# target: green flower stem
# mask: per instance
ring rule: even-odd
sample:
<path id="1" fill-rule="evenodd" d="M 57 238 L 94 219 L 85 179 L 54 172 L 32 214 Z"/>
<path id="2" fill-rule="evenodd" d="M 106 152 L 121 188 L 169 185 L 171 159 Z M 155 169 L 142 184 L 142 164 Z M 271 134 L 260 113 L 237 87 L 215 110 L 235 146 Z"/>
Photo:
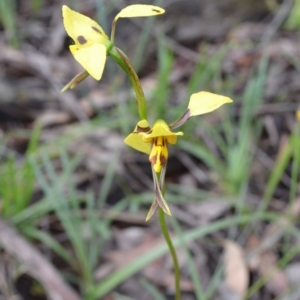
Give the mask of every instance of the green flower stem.
<path id="1" fill-rule="evenodd" d="M 143 90 L 139 79 L 128 58 L 121 50 L 116 47 L 112 47 L 108 52 L 111 57 L 117 62 L 129 77 L 130 79 L 135 92 L 137 103 L 138 112 L 141 120 L 146 119 L 147 119 L 146 104 L 146 102 Z"/>
<path id="2" fill-rule="evenodd" d="M 164 211 L 159 207 L 159 219 L 162 232 L 168 246 L 170 254 L 171 254 L 173 261 L 175 276 L 175 300 L 179 300 L 181 299 L 180 282 L 180 272 L 178 260 L 176 252 L 169 234 L 168 228 L 166 224 Z M 164 190 L 163 193 L 164 195 Z"/>

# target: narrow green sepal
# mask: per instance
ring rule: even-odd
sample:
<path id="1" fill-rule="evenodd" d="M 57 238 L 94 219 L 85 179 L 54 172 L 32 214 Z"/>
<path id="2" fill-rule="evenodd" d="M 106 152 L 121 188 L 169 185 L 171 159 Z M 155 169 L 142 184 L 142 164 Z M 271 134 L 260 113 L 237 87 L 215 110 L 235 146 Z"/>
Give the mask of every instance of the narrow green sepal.
<path id="1" fill-rule="evenodd" d="M 152 217 L 158 206 L 158 205 L 156 197 L 152 203 L 146 218 L 145 220 L 146 222 L 150 220 L 151 216 Z"/>
<path id="2" fill-rule="evenodd" d="M 72 89 L 74 88 L 86 78 L 90 75 L 89 74 L 87 71 L 84 71 L 78 74 L 66 85 L 65 85 L 61 91 L 61 93 L 65 92 L 68 89 Z"/>
<path id="3" fill-rule="evenodd" d="M 163 194 L 162 194 L 160 185 L 158 181 L 157 175 L 153 168 L 151 166 L 153 177 L 155 189 L 155 192 L 156 198 L 158 205 L 162 208 L 165 213 L 171 216 L 172 215 L 168 205 L 164 198 Z"/>

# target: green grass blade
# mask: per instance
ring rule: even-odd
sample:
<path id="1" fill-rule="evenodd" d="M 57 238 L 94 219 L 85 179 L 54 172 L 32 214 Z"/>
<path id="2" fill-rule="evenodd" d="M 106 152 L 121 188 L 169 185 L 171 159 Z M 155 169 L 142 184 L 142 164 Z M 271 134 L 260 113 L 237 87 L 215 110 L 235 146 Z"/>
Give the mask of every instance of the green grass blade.
<path id="1" fill-rule="evenodd" d="M 253 284 L 248 290 L 244 298 L 243 297 L 244 300 L 248 299 L 253 295 L 268 282 L 270 278 L 274 275 L 275 269 L 269 271 L 268 274 L 262 277 Z M 282 268 L 286 266 L 288 262 L 289 262 L 299 253 L 300 249 L 300 244 L 298 243 L 289 249 L 277 263 L 277 267 L 282 269 Z"/>
<path id="2" fill-rule="evenodd" d="M 78 268 L 78 267 L 71 254 L 58 242 L 54 239 L 48 234 L 42 231 L 32 227 L 26 227 L 26 228 L 23 232 L 28 237 L 33 238 L 39 241 L 48 247 L 52 250 L 60 257 L 66 261 L 71 266 L 76 269 Z"/>
<path id="3" fill-rule="evenodd" d="M 145 24 L 141 34 L 138 41 L 134 56 L 134 60 L 133 63 L 135 70 L 139 71 L 145 53 L 145 49 L 147 45 L 152 27 L 156 21 L 155 18 L 148 18 L 145 20 Z M 160 6 L 162 2 L 162 0 L 155 0 L 154 2 L 153 0 L 153 5 L 156 5 Z"/>
<path id="4" fill-rule="evenodd" d="M 159 291 L 155 286 L 148 281 L 144 279 L 143 279 L 139 281 L 141 282 L 141 284 L 146 288 L 149 293 L 150 294 L 152 295 L 152 299 L 161 300 L 166 300 L 166 299 Z"/>
<path id="5" fill-rule="evenodd" d="M 14 47 L 18 48 L 19 46 L 19 42 L 17 34 L 17 28 L 16 23 L 17 25 L 17 10 L 16 1 L 14 0 L 0 0 L 0 20 L 4 27 L 6 31 L 6 33 L 8 37 L 9 43 Z"/>
<path id="6" fill-rule="evenodd" d="M 138 257 L 134 262 L 130 262 L 130 264 L 123 267 L 96 285 L 92 295 L 96 298 L 99 298 L 103 296 L 122 282 L 147 265 L 164 254 L 166 254 L 168 251 L 167 245 L 163 244 L 152 249 L 142 257 Z M 186 243 L 195 239 L 198 239 L 212 233 L 229 227 L 235 225 L 242 224 L 246 224 L 252 222 L 259 221 L 257 220 L 273 221 L 278 218 L 278 214 L 268 213 L 257 215 L 248 215 L 244 216 L 232 217 L 213 223 L 201 228 L 192 229 L 184 234 L 184 242 Z M 178 247 L 180 244 L 179 238 L 173 239 L 174 246 Z M 291 226 L 288 230 L 292 230 Z"/>
<path id="7" fill-rule="evenodd" d="M 203 300 L 205 299 L 201 282 L 195 265 L 191 256 L 191 254 L 185 242 L 183 237 L 183 233 L 178 223 L 175 218 L 171 218 L 170 220 L 175 231 L 177 236 L 178 236 L 180 242 L 180 246 L 183 247 L 187 261 L 188 268 L 193 283 L 195 295 L 197 300 Z"/>

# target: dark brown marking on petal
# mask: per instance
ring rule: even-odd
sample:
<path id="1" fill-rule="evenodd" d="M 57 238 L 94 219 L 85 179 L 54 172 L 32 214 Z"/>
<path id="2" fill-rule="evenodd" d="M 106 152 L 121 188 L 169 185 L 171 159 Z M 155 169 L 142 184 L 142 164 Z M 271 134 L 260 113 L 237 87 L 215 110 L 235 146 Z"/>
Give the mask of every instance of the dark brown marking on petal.
<path id="1" fill-rule="evenodd" d="M 145 133 L 149 131 L 150 129 L 149 125 L 148 127 L 141 127 L 137 126 L 136 131 L 138 133 L 142 132 Z"/>
<path id="2" fill-rule="evenodd" d="M 85 36 L 81 36 L 81 35 L 77 37 L 78 42 L 82 45 L 83 45 L 88 42 L 87 41 L 84 37 Z"/>
<path id="3" fill-rule="evenodd" d="M 159 143 L 157 139 L 155 141 L 155 145 L 161 147 L 165 146 L 162 144 L 164 144 L 162 139 L 162 143 Z"/>
<path id="4" fill-rule="evenodd" d="M 160 161 L 162 166 L 165 165 L 165 164 L 167 160 L 165 156 L 161 154 L 160 157 Z"/>
<path id="5" fill-rule="evenodd" d="M 149 157 L 149 162 L 150 160 L 151 165 L 155 165 L 157 160 L 157 155 L 156 155 Z"/>
<path id="6" fill-rule="evenodd" d="M 100 34 L 102 34 L 100 30 L 96 27 L 92 26 L 91 28 L 95 31 L 99 33 Z"/>
<path id="7" fill-rule="evenodd" d="M 156 137 L 155 139 L 154 137 L 154 142 L 155 146 L 165 147 L 167 141 L 166 138 L 159 139 Z M 158 141 L 161 140 L 161 142 Z"/>
<path id="8" fill-rule="evenodd" d="M 155 9 L 152 8 L 152 12 L 153 11 L 157 13 L 160 13 L 162 11 Z"/>

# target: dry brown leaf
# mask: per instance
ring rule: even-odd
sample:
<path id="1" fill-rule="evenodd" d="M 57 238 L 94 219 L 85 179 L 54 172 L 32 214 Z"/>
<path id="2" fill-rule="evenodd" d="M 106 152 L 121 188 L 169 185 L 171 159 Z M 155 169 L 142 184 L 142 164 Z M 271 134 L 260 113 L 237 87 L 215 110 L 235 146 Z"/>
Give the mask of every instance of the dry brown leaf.
<path id="1" fill-rule="evenodd" d="M 67 123 L 71 121 L 72 120 L 72 116 L 68 113 L 67 112 L 55 111 L 47 111 L 45 112 L 40 114 L 37 118 L 35 122 L 36 123 L 40 124 L 42 127 L 46 127 L 56 125 L 62 125 Z"/>
<path id="2" fill-rule="evenodd" d="M 167 289 L 170 290 L 174 291 L 175 290 L 174 277 L 174 273 L 166 270 L 162 270 L 160 266 L 160 268 L 155 268 L 150 266 L 143 271 L 143 275 L 154 284 Z M 183 278 L 181 278 L 180 282 L 180 286 L 181 292 L 194 292 L 194 288 L 193 284 L 190 280 Z"/>
<path id="3" fill-rule="evenodd" d="M 108 255 L 109 260 L 113 262 L 115 266 L 116 269 L 124 267 L 124 266 L 129 264 L 147 253 L 152 251 L 152 249 L 153 249 L 164 242 L 163 238 L 161 237 L 157 238 L 150 234 L 145 234 L 144 238 L 140 245 L 136 246 L 135 246 L 131 249 L 127 251 L 110 251 Z"/>
<path id="4" fill-rule="evenodd" d="M 300 280 L 300 263 L 298 262 L 294 262 L 296 263 L 292 263 L 286 267 L 284 271 L 285 273 L 286 279 L 289 285 L 289 292 L 285 296 L 280 299 L 283 300 L 299 300 L 300 298 L 300 288 L 299 284 Z"/>
<path id="5" fill-rule="evenodd" d="M 261 266 L 261 261 L 263 260 L 263 256 L 277 249 L 277 245 L 278 241 L 282 238 L 284 234 L 289 227 L 294 225 L 295 219 L 296 221 L 300 213 L 300 198 L 296 198 L 292 205 L 287 206 L 284 210 L 283 215 L 274 222 L 269 224 L 265 229 L 263 236 L 260 238 L 253 234 L 249 236 L 246 245 L 246 254 L 248 267 L 253 271 L 257 271 Z"/>
<path id="6" fill-rule="evenodd" d="M 262 240 L 270 239 L 271 236 L 273 241 L 276 237 L 278 241 L 283 235 L 288 227 L 293 226 L 293 222 L 294 223 L 296 218 L 300 215 L 300 198 L 296 198 L 293 203 L 286 208 L 282 217 L 279 218 L 276 222 L 272 223 L 266 227 L 266 230 L 264 236 Z"/>
<path id="7" fill-rule="evenodd" d="M 225 251 L 224 257 L 225 267 L 225 284 L 233 291 L 239 296 L 242 297 L 246 291 L 248 287 L 249 279 L 249 274 L 248 269 L 245 262 L 243 249 L 236 243 L 232 241 L 226 240 L 222 243 Z"/>
<path id="8" fill-rule="evenodd" d="M 255 235 L 251 235 L 248 239 L 246 246 L 246 252 L 247 262 L 248 266 L 251 271 L 257 271 L 258 274 L 266 280 L 266 288 L 274 295 L 279 296 L 284 294 L 288 289 L 288 284 L 284 272 L 277 267 L 277 257 L 273 250 L 272 250 L 276 244 L 278 240 L 278 236 L 281 237 L 282 227 L 281 228 L 277 226 L 280 222 L 276 222 L 272 228 L 277 229 L 269 231 L 271 233 L 269 237 L 266 236 L 265 239 L 260 239 Z M 270 224 L 266 229 L 271 228 Z M 265 251 L 262 253 L 263 249 Z"/>
<path id="9" fill-rule="evenodd" d="M 244 251 L 245 251 L 246 262 L 248 267 L 250 271 L 257 271 L 259 267 L 260 261 L 260 253 L 262 252 L 257 252 L 257 250 L 261 245 L 261 239 L 258 238 L 257 235 L 253 234 L 251 234 L 248 238 L 246 243 Z"/>
<path id="10" fill-rule="evenodd" d="M 276 264 L 277 264 L 277 257 L 273 252 L 269 251 L 261 255 L 260 259 L 259 270 L 259 274 L 263 277 L 269 278 L 268 279 L 268 283 L 267 281 L 266 286 L 270 292 L 277 296 L 281 295 L 288 291 L 288 286 L 286 278 L 283 270 L 279 269 Z"/>
<path id="11" fill-rule="evenodd" d="M 216 199 L 211 198 L 204 201 L 199 202 L 195 202 L 186 204 L 186 208 L 189 214 L 190 214 L 200 220 L 201 224 L 206 224 L 219 217 L 227 211 L 231 206 L 231 202 L 224 199 L 220 199 L 216 198 Z"/>

